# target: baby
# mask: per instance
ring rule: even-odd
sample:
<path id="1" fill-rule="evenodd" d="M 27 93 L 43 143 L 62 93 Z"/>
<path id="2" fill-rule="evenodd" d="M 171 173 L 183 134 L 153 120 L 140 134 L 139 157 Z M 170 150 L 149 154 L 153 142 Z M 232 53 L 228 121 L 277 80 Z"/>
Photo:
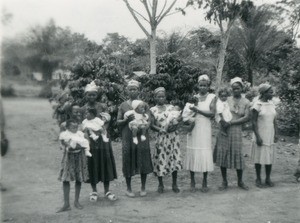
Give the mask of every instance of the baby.
<path id="1" fill-rule="evenodd" d="M 109 142 L 109 138 L 107 136 L 107 132 L 104 125 L 105 125 L 105 122 L 106 121 L 110 121 L 108 120 L 107 120 L 109 115 L 106 113 L 101 113 L 102 117 L 106 120 L 104 121 L 101 119 L 97 117 L 97 110 L 94 108 L 88 108 L 87 111 L 86 115 L 86 119 L 83 120 L 82 125 L 83 130 L 88 132 L 89 133 L 91 138 L 95 141 L 99 138 L 99 134 L 101 135 L 104 142 Z"/>
<path id="2" fill-rule="evenodd" d="M 177 125 L 179 123 L 179 119 L 181 114 L 181 108 L 177 105 L 175 105 L 170 111 L 166 121 L 165 130 L 168 131 L 169 127 L 173 125 Z"/>
<path id="3" fill-rule="evenodd" d="M 61 144 L 61 148 L 67 150 L 67 152 L 76 153 L 80 152 L 81 150 L 78 146 L 78 145 L 83 148 L 84 148 L 85 154 L 86 156 L 91 157 L 92 155 L 90 152 L 89 141 L 84 137 L 84 133 L 83 132 L 78 130 L 78 123 L 74 120 L 67 120 L 66 123 L 66 131 L 61 132 L 59 136 L 59 139 Z"/>
<path id="4" fill-rule="evenodd" d="M 130 115 L 134 114 L 134 120 L 130 121 L 129 124 L 129 128 L 132 132 L 133 138 L 133 142 L 134 144 L 138 144 L 138 141 L 137 134 L 140 129 L 141 133 L 141 141 L 145 141 L 146 140 L 146 136 L 145 136 L 147 128 L 148 128 L 148 121 L 149 117 L 146 113 L 146 105 L 143 101 L 139 100 L 133 100 L 132 103 L 133 110 L 131 110 L 127 111 L 124 115 L 124 118 L 127 119 Z"/>
<path id="5" fill-rule="evenodd" d="M 192 130 L 195 124 L 195 118 L 196 114 L 192 109 L 193 107 L 198 105 L 198 98 L 195 96 L 188 101 L 190 102 L 187 102 L 183 110 L 182 115 L 183 121 L 185 125 L 187 125 L 191 126 L 190 131 Z"/>
<path id="6" fill-rule="evenodd" d="M 231 114 L 229 105 L 227 101 L 227 97 L 229 96 L 229 91 L 225 88 L 221 89 L 220 89 L 218 93 L 218 99 L 216 103 L 216 116 L 215 118 L 218 123 L 222 122 L 220 121 L 230 122 L 232 119 L 232 114 Z M 225 127 L 221 125 L 220 130 L 223 135 L 227 136 L 227 131 L 228 127 L 229 126 Z"/>

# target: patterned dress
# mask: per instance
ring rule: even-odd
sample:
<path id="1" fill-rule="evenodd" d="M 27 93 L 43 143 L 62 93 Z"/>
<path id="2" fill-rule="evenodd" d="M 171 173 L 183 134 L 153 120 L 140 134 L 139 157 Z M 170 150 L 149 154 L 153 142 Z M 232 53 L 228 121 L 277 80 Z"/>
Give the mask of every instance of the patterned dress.
<path id="1" fill-rule="evenodd" d="M 149 139 L 149 135 L 147 132 L 145 141 L 140 141 L 140 134 L 138 134 L 138 143 L 137 145 L 133 143 L 133 139 L 131 130 L 129 128 L 128 124 L 121 127 L 122 143 L 122 161 L 123 163 L 122 168 L 124 177 L 130 177 L 136 174 L 148 174 L 153 172 L 150 149 Z M 131 105 L 128 101 L 124 101 L 119 107 L 118 113 L 117 120 L 123 120 L 125 112 L 133 109 Z M 149 108 L 148 110 L 148 115 L 150 116 Z"/>
<path id="2" fill-rule="evenodd" d="M 276 116 L 275 104 L 271 101 L 265 102 L 258 100 L 253 105 L 252 109 L 255 109 L 258 113 L 257 125 L 259 134 L 263 142 L 262 146 L 258 146 L 256 142 L 256 138 L 254 134 L 252 145 L 252 151 L 251 155 L 253 162 L 265 165 L 273 164 L 275 160 L 275 148 L 274 137 L 275 135 L 274 120 Z"/>
<path id="3" fill-rule="evenodd" d="M 107 142 L 104 142 L 101 136 L 95 141 L 91 138 L 89 138 L 90 144 L 90 151 L 93 157 L 88 157 L 89 183 L 96 184 L 101 181 L 102 182 L 107 182 L 112 180 L 117 179 L 117 175 L 115 161 L 111 144 L 111 141 Z M 107 112 L 104 105 L 100 103 L 96 103 L 94 107 L 97 111 L 98 117 L 103 112 Z M 91 106 L 86 105 L 82 107 L 83 111 L 84 112 Z"/>
<path id="4" fill-rule="evenodd" d="M 191 171 L 198 172 L 204 172 L 213 171 L 214 167 L 213 161 L 212 140 L 212 134 L 211 119 L 202 115 L 197 113 L 195 119 L 195 125 L 191 133 L 187 134 L 187 150 L 185 166 L 186 169 Z M 203 102 L 199 100 L 197 107 L 201 110 L 206 111 L 210 111 L 210 105 L 215 97 L 215 94 L 208 94 Z"/>
<path id="5" fill-rule="evenodd" d="M 65 148 L 63 152 L 63 157 L 61 163 L 61 168 L 59 174 L 58 180 L 63 181 L 69 181 L 67 182 L 73 181 L 86 182 L 89 178 L 87 162 L 87 157 L 85 156 L 84 149 L 82 148 L 77 151 L 73 152 L 67 152 Z"/>
<path id="6" fill-rule="evenodd" d="M 216 143 L 214 154 L 214 161 L 216 165 L 221 167 L 239 169 L 243 169 L 245 164 L 244 162 L 242 148 L 242 125 L 231 125 L 227 130 L 227 135 L 221 134 L 221 131 L 218 132 Z M 248 99 L 242 97 L 237 103 L 231 96 L 227 99 L 232 115 L 232 120 L 236 120 L 244 116 L 246 112 L 249 108 L 250 103 Z"/>
<path id="7" fill-rule="evenodd" d="M 155 148 L 152 159 L 153 163 L 154 171 L 153 171 L 156 176 L 164 176 L 173 172 L 174 171 L 180 171 L 183 167 L 181 155 L 180 148 L 179 136 L 177 131 L 170 133 L 163 133 L 157 132 L 156 139 Z M 154 124 L 160 128 L 165 127 L 169 115 L 172 110 L 173 106 L 171 105 L 166 105 L 165 111 L 161 111 L 157 106 L 153 107 L 150 109 L 154 118 Z"/>

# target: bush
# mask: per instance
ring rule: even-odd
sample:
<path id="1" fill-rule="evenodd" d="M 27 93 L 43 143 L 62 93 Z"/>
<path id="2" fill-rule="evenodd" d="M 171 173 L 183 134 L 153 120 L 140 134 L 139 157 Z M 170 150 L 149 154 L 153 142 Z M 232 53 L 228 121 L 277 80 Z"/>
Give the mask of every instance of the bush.
<path id="1" fill-rule="evenodd" d="M 6 97 L 10 97 L 15 96 L 15 90 L 12 85 L 4 86 L 3 84 L 1 87 L 1 95 Z"/>
<path id="2" fill-rule="evenodd" d="M 52 89 L 52 85 L 51 83 L 47 83 L 47 84 L 43 86 L 38 96 L 38 97 L 45 98 L 51 98 L 53 96 Z"/>
<path id="3" fill-rule="evenodd" d="M 146 75 L 139 78 L 138 79 L 142 84 L 143 87 L 141 91 L 141 95 L 142 99 L 149 103 L 150 105 L 154 105 L 155 103 L 153 95 L 153 90 L 159 87 L 163 87 L 166 89 L 167 99 L 169 102 L 184 105 L 188 100 L 195 92 L 197 84 L 198 77 L 203 73 L 199 68 L 195 68 L 191 66 L 186 64 L 181 60 L 174 54 L 167 54 L 157 57 L 157 75 Z"/>

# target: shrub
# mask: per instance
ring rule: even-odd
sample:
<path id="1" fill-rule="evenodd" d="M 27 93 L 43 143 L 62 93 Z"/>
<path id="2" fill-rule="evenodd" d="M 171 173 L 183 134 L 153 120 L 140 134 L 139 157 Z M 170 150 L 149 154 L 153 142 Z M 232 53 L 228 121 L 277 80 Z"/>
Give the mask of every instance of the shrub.
<path id="1" fill-rule="evenodd" d="M 1 95 L 7 97 L 15 96 L 15 90 L 12 85 L 4 86 L 3 84 L 1 87 Z"/>

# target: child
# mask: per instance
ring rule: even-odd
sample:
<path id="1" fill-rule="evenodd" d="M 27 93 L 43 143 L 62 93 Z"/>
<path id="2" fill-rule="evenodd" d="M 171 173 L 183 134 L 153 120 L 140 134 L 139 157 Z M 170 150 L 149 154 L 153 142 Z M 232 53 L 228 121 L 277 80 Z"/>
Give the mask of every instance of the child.
<path id="1" fill-rule="evenodd" d="M 63 182 L 63 187 L 64 205 L 56 212 L 62 212 L 70 210 L 69 196 L 70 194 L 70 182 L 75 180 L 75 197 L 74 206 L 78 209 L 83 209 L 82 205 L 79 203 L 79 199 L 81 187 L 81 183 L 88 181 L 88 172 L 87 159 L 85 154 L 84 154 L 82 149 L 77 147 L 76 145 L 74 149 L 70 144 L 74 145 L 73 141 L 77 141 L 75 144 L 82 144 L 87 147 L 88 143 L 87 140 L 84 140 L 82 132 L 77 131 L 78 125 L 75 120 L 67 120 L 66 124 L 67 130 L 60 134 L 61 143 L 61 147 L 64 150 L 61 166 L 60 174 L 58 179 Z"/>
<path id="2" fill-rule="evenodd" d="M 74 120 L 68 120 L 66 123 L 66 128 L 67 130 L 60 133 L 59 138 L 61 144 L 61 148 L 66 150 L 68 152 L 72 152 L 77 153 L 81 151 L 81 150 L 82 149 L 78 148 L 78 145 L 83 148 L 84 148 L 85 154 L 86 156 L 90 157 L 93 155 L 90 153 L 90 149 L 88 140 L 84 137 L 84 133 L 83 132 L 78 130 L 78 125 L 76 121 Z"/>
<path id="3" fill-rule="evenodd" d="M 135 119 L 130 122 L 129 123 L 129 128 L 132 132 L 133 138 L 133 142 L 134 144 L 138 144 L 138 140 L 137 135 L 138 131 L 141 130 L 141 141 L 145 141 L 146 140 L 146 136 L 145 136 L 148 125 L 148 121 L 149 117 L 148 116 L 145 112 L 146 112 L 146 105 L 143 101 L 139 100 L 133 100 L 132 102 L 132 106 L 133 110 L 131 110 L 127 111 L 124 115 L 124 118 L 128 118 L 131 114 L 134 114 Z"/>
<path id="4" fill-rule="evenodd" d="M 169 114 L 166 121 L 165 130 L 168 131 L 169 127 L 172 125 L 177 125 L 179 123 L 179 119 L 182 111 L 181 112 L 181 108 L 177 105 L 175 105 L 169 112 Z"/>
<path id="5" fill-rule="evenodd" d="M 225 122 L 224 121 L 228 123 L 229 122 L 232 120 L 232 114 L 231 114 L 229 105 L 227 101 L 227 97 L 229 96 L 229 91 L 225 88 L 222 89 L 221 88 L 218 94 L 218 99 L 216 105 L 216 120 L 219 124 L 221 121 Z M 222 125 L 220 125 L 220 130 L 222 135 L 227 136 L 227 130 L 228 126 L 226 127 Z"/>
<path id="6" fill-rule="evenodd" d="M 187 102 L 183 110 L 182 115 L 183 121 L 185 125 L 189 125 L 190 126 L 189 131 L 192 131 L 195 125 L 195 118 L 196 114 L 191 108 L 198 105 L 198 98 L 195 96 L 188 101 L 190 102 Z"/>
<path id="7" fill-rule="evenodd" d="M 105 123 L 106 122 L 97 117 L 97 112 L 96 108 L 88 108 L 86 115 L 86 119 L 83 120 L 82 124 L 83 130 L 88 132 L 93 140 L 96 141 L 99 137 L 98 133 L 100 133 L 104 142 L 108 142 L 109 140 L 109 138 L 107 136 L 107 132 L 104 126 Z"/>

